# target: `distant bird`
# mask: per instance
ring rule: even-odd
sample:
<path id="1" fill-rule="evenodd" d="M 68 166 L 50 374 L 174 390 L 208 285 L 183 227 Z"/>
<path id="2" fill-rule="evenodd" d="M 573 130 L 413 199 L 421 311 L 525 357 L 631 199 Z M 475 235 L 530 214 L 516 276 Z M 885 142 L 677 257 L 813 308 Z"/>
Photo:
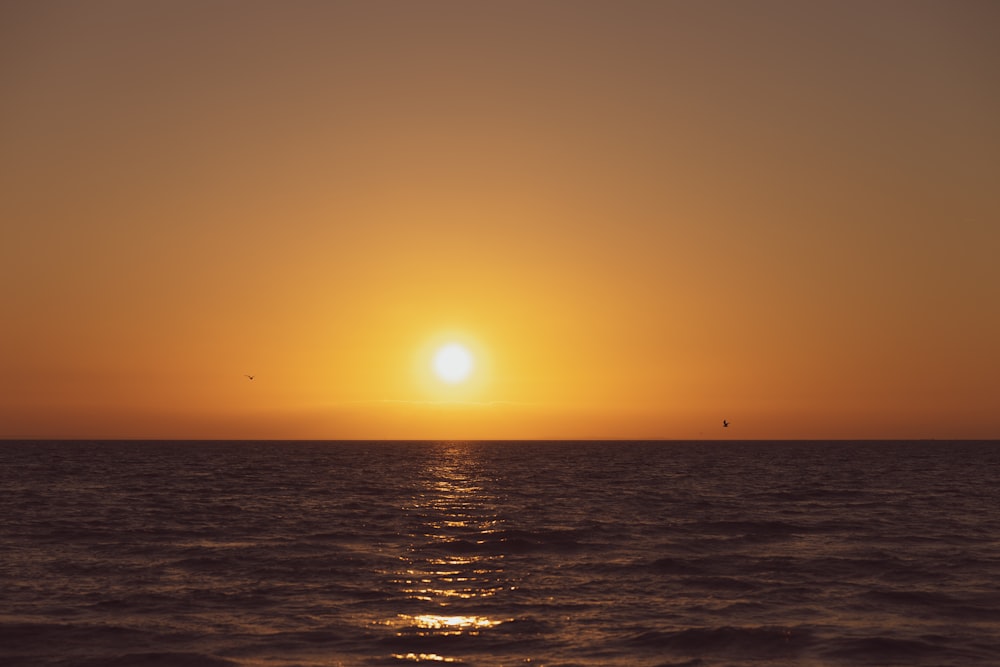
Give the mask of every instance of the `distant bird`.
<path id="1" fill-rule="evenodd" d="M 725 428 L 729 426 L 729 422 L 728 421 L 724 419 L 723 422 L 723 427 Z"/>
<path id="2" fill-rule="evenodd" d="M 252 375 L 245 374 L 245 377 L 249 378 L 249 380 L 253 380 L 254 378 L 254 376 Z"/>

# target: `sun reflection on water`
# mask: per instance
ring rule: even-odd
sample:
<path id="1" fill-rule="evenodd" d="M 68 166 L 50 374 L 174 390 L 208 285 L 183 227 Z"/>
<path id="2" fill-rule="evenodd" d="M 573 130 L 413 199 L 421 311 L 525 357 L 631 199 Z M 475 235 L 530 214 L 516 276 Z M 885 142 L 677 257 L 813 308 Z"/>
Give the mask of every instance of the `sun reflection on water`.
<path id="1" fill-rule="evenodd" d="M 419 474 L 422 483 L 404 512 L 413 519 L 410 548 L 400 556 L 401 566 L 390 579 L 404 602 L 404 611 L 378 623 L 390 627 L 398 638 L 421 638 L 419 646 L 404 646 L 415 650 L 392 654 L 395 659 L 416 662 L 460 662 L 459 658 L 443 655 L 442 646 L 423 643 L 436 637 L 477 636 L 511 619 L 487 614 L 478 602 L 516 588 L 504 572 L 504 554 L 495 535 L 504 528 L 497 511 L 498 499 L 484 488 L 486 480 L 476 478 L 477 465 L 471 450 L 459 444 L 436 452 L 434 458 Z"/>

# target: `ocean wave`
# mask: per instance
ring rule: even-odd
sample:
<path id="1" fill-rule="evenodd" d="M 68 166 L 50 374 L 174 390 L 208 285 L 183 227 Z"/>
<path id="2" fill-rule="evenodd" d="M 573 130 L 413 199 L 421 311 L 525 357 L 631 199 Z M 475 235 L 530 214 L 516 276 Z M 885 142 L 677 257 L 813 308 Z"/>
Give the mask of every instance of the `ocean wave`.
<path id="1" fill-rule="evenodd" d="M 693 628 L 670 631 L 645 631 L 634 637 L 631 643 L 647 648 L 669 649 L 677 652 L 703 654 L 715 654 L 752 655 L 758 658 L 796 655 L 812 644 L 812 632 L 807 629 L 788 627 L 724 627 Z"/>
<path id="2" fill-rule="evenodd" d="M 435 539 L 424 544 L 423 548 L 430 550 L 440 550 L 455 554 L 472 553 L 505 554 L 520 554 L 536 552 L 558 552 L 562 553 L 578 551 L 583 547 L 578 539 L 580 531 L 545 530 L 538 531 L 492 530 L 467 537 L 441 540 Z"/>
<path id="3" fill-rule="evenodd" d="M 185 652 L 152 652 L 118 655 L 102 655 L 69 659 L 56 663 L 55 667 L 239 667 L 239 663 L 230 660 L 202 654 Z"/>
<path id="4" fill-rule="evenodd" d="M 856 665 L 881 665 L 943 664 L 960 664 L 990 657 L 981 652 L 959 646 L 951 646 L 952 640 L 941 636 L 925 639 L 907 639 L 883 636 L 871 636 L 867 637 L 841 639 L 830 642 L 831 646 L 820 651 L 823 657 L 845 660 Z"/>

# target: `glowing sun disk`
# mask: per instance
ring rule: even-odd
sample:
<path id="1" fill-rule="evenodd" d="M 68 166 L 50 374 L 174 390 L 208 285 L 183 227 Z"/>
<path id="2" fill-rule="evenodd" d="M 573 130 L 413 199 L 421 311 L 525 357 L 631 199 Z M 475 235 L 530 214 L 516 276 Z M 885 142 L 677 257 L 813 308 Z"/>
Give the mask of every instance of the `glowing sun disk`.
<path id="1" fill-rule="evenodd" d="M 433 367 L 437 376 L 444 381 L 453 384 L 463 381 L 471 373 L 473 366 L 472 356 L 466 348 L 456 343 L 451 343 L 442 347 L 434 354 Z"/>

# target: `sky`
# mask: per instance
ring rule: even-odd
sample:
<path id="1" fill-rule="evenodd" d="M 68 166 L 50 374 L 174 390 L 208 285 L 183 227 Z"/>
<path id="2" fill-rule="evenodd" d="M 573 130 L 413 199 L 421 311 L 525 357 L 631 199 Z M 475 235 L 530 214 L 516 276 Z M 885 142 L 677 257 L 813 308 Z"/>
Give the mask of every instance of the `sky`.
<path id="1" fill-rule="evenodd" d="M 6 0 L 0 14 L 0 438 L 542 439 L 1000 438 L 1000 5 L 990 1 L 532 2 L 281 2 L 174 0 L 66 2 Z M 474 366 L 465 381 L 449 383 L 433 374 L 434 351 L 451 342 L 465 347 Z"/>

